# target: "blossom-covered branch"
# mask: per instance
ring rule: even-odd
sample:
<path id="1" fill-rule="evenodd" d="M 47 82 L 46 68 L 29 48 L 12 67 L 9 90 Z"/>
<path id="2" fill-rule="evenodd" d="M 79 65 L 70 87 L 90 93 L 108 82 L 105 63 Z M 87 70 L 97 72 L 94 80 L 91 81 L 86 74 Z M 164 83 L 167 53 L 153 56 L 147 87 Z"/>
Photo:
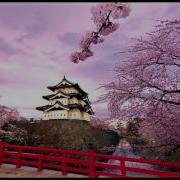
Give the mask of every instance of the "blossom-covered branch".
<path id="1" fill-rule="evenodd" d="M 71 54 L 71 61 L 75 63 L 79 63 L 79 61 L 83 61 L 87 59 L 89 57 L 93 56 L 93 53 L 90 48 L 91 44 L 98 44 L 104 42 L 104 39 L 100 36 L 106 36 L 115 31 L 119 28 L 119 23 L 117 23 L 110 21 L 110 17 L 114 19 L 125 18 L 130 15 L 129 14 L 131 9 L 130 8 L 127 4 L 121 3 L 103 3 L 105 4 L 100 4 L 96 6 L 92 7 L 91 11 L 92 15 L 92 19 L 96 26 L 96 30 L 98 30 L 93 32 L 90 31 L 85 34 L 85 36 L 83 36 L 80 42 L 80 46 L 81 50 L 80 52 L 75 52 Z"/>

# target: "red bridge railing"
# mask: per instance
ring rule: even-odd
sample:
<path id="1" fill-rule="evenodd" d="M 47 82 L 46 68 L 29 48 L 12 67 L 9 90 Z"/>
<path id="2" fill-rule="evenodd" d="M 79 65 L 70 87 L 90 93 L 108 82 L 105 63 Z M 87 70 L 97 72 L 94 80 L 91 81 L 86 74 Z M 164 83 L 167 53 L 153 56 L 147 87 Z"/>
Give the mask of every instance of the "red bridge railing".
<path id="1" fill-rule="evenodd" d="M 155 177 L 180 177 L 180 163 L 168 162 L 161 161 L 155 160 L 149 160 L 132 158 L 117 156 L 108 155 L 97 153 L 93 150 L 90 150 L 85 152 L 81 151 L 60 149 L 39 147 L 27 146 L 13 145 L 1 142 L 0 145 L 0 165 L 4 163 L 11 163 L 16 165 L 16 168 L 21 168 L 21 166 L 28 166 L 37 167 L 37 171 L 41 171 L 44 169 L 52 169 L 60 171 L 62 175 L 66 176 L 68 172 L 84 174 L 91 177 L 96 177 L 100 175 L 110 177 L 130 177 L 129 172 L 139 173 L 136 177 L 143 175 L 142 174 L 146 177 L 152 176 Z M 148 169 L 137 167 L 128 166 L 127 162 L 133 162 L 141 164 L 147 164 L 155 166 L 161 167 L 161 170 L 152 169 Z M 113 164 L 107 163 L 107 159 L 108 160 L 114 160 L 120 163 Z M 168 169 L 173 167 L 177 172 L 173 172 Z M 114 173 L 107 170 L 109 169 L 113 170 L 119 170 Z M 106 160 L 106 162 L 102 162 L 103 159 Z"/>

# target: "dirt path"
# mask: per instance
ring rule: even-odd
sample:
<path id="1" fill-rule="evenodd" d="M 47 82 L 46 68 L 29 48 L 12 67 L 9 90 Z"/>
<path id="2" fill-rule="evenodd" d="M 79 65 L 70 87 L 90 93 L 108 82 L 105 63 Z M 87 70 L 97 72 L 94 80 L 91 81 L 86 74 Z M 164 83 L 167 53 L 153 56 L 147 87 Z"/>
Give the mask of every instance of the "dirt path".
<path id="1" fill-rule="evenodd" d="M 67 178 L 71 177 L 76 178 L 87 178 L 87 176 L 83 175 L 74 174 L 72 173 L 68 173 L 67 176 L 62 176 L 60 172 L 52 170 L 42 170 L 42 172 L 37 172 L 37 168 L 30 167 L 24 166 L 23 165 L 20 169 L 16 169 L 16 167 L 15 165 L 7 164 L 2 164 L 1 168 L 0 169 L 0 177 L 50 177 Z"/>

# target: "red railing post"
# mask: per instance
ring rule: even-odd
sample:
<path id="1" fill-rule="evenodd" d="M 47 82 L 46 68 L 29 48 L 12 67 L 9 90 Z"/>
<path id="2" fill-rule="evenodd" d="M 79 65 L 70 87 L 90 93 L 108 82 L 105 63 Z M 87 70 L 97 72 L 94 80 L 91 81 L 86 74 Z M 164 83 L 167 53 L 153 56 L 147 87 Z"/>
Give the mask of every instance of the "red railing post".
<path id="1" fill-rule="evenodd" d="M 88 152 L 89 167 L 88 171 L 89 171 L 88 175 L 91 177 L 96 177 L 95 163 L 96 161 L 95 154 L 95 150 L 94 149 L 90 149 Z"/>
<path id="2" fill-rule="evenodd" d="M 121 175 L 126 176 L 125 162 L 125 160 L 121 159 L 120 161 L 120 165 Z"/>
<path id="3" fill-rule="evenodd" d="M 38 155 L 38 167 L 37 171 L 40 172 L 42 171 L 42 155 Z"/>
<path id="4" fill-rule="evenodd" d="M 20 168 L 21 166 L 21 160 L 22 148 L 20 147 L 18 147 L 17 157 L 16 168 Z"/>
<path id="5" fill-rule="evenodd" d="M 64 153 L 62 153 L 61 161 L 62 159 L 61 163 L 62 161 L 62 175 L 65 176 L 67 175 L 67 170 L 66 157 Z"/>
<path id="6" fill-rule="evenodd" d="M 2 141 L 0 144 L 0 169 L 3 162 L 3 158 L 2 160 L 3 157 L 3 153 L 5 145 L 3 143 Z"/>

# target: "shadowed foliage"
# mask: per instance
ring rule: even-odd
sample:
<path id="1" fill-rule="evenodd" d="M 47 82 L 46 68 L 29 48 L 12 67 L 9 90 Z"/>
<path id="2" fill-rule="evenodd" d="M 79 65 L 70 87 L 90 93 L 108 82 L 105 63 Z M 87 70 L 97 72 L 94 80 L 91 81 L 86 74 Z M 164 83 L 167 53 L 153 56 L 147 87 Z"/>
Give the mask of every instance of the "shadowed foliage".
<path id="1" fill-rule="evenodd" d="M 10 143 L 17 144 L 36 146 L 50 147 L 67 149 L 80 150 L 85 150 L 89 149 L 89 144 L 93 144 L 92 145 L 96 151 L 102 152 L 102 148 L 107 146 L 118 145 L 119 137 L 117 133 L 109 130 L 105 130 L 97 129 L 91 126 L 88 122 L 84 121 L 76 120 L 49 120 L 47 121 L 31 122 L 27 121 L 23 121 L 15 122 L 14 125 L 17 128 L 18 132 L 14 129 L 14 138 L 10 138 L 6 135 L 2 135 L 1 138 L 3 140 Z M 10 124 L 7 124 L 2 128 L 7 131 L 12 131 Z M 17 134 L 21 131 L 22 130 L 21 134 Z"/>

